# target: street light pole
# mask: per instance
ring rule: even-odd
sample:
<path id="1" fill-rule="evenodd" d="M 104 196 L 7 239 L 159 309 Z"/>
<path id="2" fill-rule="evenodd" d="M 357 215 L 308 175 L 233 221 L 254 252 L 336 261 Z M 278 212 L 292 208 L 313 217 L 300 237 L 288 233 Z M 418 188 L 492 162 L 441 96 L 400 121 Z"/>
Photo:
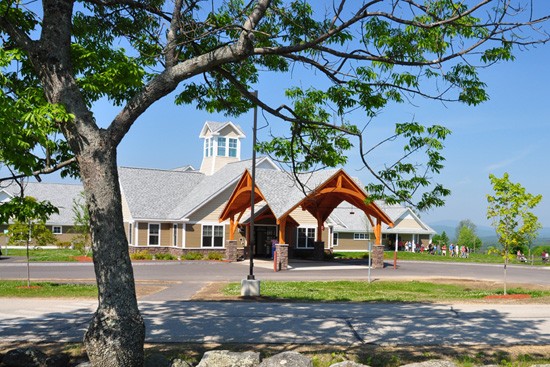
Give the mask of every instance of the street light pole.
<path id="1" fill-rule="evenodd" d="M 254 271 L 254 265 L 253 256 L 255 241 L 254 225 L 255 207 L 255 184 L 256 162 L 256 148 L 257 116 L 257 105 L 254 106 L 253 129 L 253 137 L 252 144 L 253 142 L 252 152 L 251 187 L 252 185 L 251 196 L 251 206 L 250 229 L 250 234 L 249 255 L 250 261 L 249 274 L 247 277 L 248 280 L 255 280 Z M 254 91 L 253 94 L 256 98 L 258 95 L 258 91 Z"/>

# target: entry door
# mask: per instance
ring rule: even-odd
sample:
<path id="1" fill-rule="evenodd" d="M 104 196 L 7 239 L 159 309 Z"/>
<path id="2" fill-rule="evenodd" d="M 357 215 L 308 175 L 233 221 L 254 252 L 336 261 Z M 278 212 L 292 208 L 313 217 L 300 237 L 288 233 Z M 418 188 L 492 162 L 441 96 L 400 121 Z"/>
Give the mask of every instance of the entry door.
<path id="1" fill-rule="evenodd" d="M 273 238 L 277 238 L 276 226 L 270 225 L 271 226 L 261 225 L 255 225 L 255 254 L 259 256 L 270 257 L 271 255 L 271 241 Z"/>

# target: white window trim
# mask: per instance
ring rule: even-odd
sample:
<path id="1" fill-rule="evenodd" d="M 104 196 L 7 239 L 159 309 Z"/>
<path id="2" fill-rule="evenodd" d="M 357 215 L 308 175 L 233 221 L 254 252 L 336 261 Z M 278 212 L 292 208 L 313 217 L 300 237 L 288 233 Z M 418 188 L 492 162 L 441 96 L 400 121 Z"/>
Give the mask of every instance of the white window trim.
<path id="1" fill-rule="evenodd" d="M 307 250 L 312 250 L 315 248 L 313 247 L 305 247 L 299 246 L 299 231 L 300 229 L 304 229 L 306 230 L 306 234 L 307 236 L 307 232 L 311 229 L 313 229 L 313 235 L 314 243 L 317 237 L 317 227 L 298 227 L 296 230 L 296 249 Z"/>
<path id="2" fill-rule="evenodd" d="M 368 233 L 358 232 L 353 233 L 354 241 L 360 241 L 369 240 L 369 236 Z"/>
<path id="3" fill-rule="evenodd" d="M 186 248 L 186 227 L 188 223 L 183 222 L 185 223 L 182 223 L 182 248 Z M 200 237 L 202 238 L 202 236 Z M 202 239 L 201 240 L 202 243 Z M 201 229 L 202 231 L 202 228 Z"/>
<path id="4" fill-rule="evenodd" d="M 332 233 L 332 237 L 331 246 L 333 247 L 337 247 L 339 244 L 339 236 L 338 232 L 334 232 Z M 334 241 L 336 235 L 336 243 L 335 245 Z"/>
<path id="5" fill-rule="evenodd" d="M 228 155 L 228 138 L 224 136 L 217 137 L 217 143 L 216 156 L 225 157 L 229 156 Z M 220 154 L 220 150 L 222 147 L 224 151 L 223 154 Z M 224 142 L 223 146 L 221 145 L 220 144 L 220 140 L 223 140 Z"/>
<path id="6" fill-rule="evenodd" d="M 148 229 L 147 246 L 157 247 L 161 245 L 161 234 L 162 230 L 161 225 L 160 223 L 148 223 Z M 151 225 L 158 225 L 159 230 L 158 231 L 158 244 L 150 244 L 150 242 L 151 232 L 150 234 Z"/>
<path id="7" fill-rule="evenodd" d="M 136 246 L 139 246 L 139 222 L 134 222 L 134 241 Z"/>
<path id="8" fill-rule="evenodd" d="M 224 224 L 216 223 L 201 223 L 201 248 L 210 249 L 224 249 L 225 247 L 225 226 Z M 211 246 L 204 246 L 203 240 L 204 236 L 203 234 L 204 232 L 204 226 L 208 226 L 212 227 L 212 242 L 214 239 L 214 226 L 218 226 L 222 227 L 222 234 L 223 232 L 222 239 L 222 246 L 220 247 L 213 246 L 213 242 Z"/>
<path id="9" fill-rule="evenodd" d="M 178 224 L 176 223 L 174 223 L 172 227 L 173 231 L 172 236 L 173 246 L 176 247 L 178 246 L 178 238 L 179 240 L 178 231 Z"/>
<path id="10" fill-rule="evenodd" d="M 240 157 L 239 150 L 239 139 L 235 138 L 227 138 L 227 157 L 236 158 L 238 158 Z M 233 157 L 230 154 L 230 150 L 233 149 L 235 150 L 235 156 Z M 231 141 L 234 141 L 236 146 L 233 148 L 231 148 Z"/>
<path id="11" fill-rule="evenodd" d="M 128 244 L 131 245 L 133 241 L 134 237 L 133 236 L 133 223 L 131 222 L 129 222 L 128 225 Z"/>
<path id="12" fill-rule="evenodd" d="M 59 235 L 63 234 L 63 231 L 62 226 L 59 226 L 55 225 L 53 226 L 52 227 L 52 233 L 55 235 Z M 56 230 L 54 229 L 59 228 L 59 232 L 54 231 Z"/>

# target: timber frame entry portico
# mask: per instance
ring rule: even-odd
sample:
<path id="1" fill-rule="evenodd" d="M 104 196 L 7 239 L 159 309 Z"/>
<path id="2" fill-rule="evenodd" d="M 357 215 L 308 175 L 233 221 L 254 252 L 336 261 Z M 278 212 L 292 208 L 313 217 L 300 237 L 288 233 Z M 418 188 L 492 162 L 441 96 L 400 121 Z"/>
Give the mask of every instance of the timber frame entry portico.
<path id="1" fill-rule="evenodd" d="M 280 245 L 285 243 L 287 223 L 297 223 L 290 215 L 299 207 L 310 213 L 317 222 L 317 242 L 321 242 L 325 222 L 336 207 L 345 201 L 364 212 L 372 226 L 375 237 L 375 244 L 381 247 L 382 235 L 382 223 L 393 226 L 392 220 L 373 202 L 367 204 L 367 194 L 344 170 L 340 169 L 325 179 L 321 179 L 307 192 L 299 184 L 290 185 L 291 177 L 288 173 L 274 171 L 266 172 L 266 176 L 273 175 L 263 180 L 258 178 L 258 170 L 257 172 L 255 190 L 255 204 L 264 202 L 273 214 L 278 226 L 278 241 Z M 250 173 L 247 169 L 241 177 L 219 218 L 220 222 L 228 220 L 230 225 L 229 236 L 230 241 L 235 239 L 235 234 L 243 216 L 251 207 L 252 178 Z M 277 195 L 276 185 L 285 186 Z"/>

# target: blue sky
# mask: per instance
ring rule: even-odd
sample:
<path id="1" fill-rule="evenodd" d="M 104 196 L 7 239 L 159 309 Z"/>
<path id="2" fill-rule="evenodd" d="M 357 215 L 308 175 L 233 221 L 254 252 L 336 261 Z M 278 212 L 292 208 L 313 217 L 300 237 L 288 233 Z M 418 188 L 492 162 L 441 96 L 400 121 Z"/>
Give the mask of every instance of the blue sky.
<path id="1" fill-rule="evenodd" d="M 480 225 L 490 225 L 486 218 L 486 195 L 492 192 L 488 177 L 490 173 L 500 176 L 505 172 L 509 173 L 512 181 L 521 183 L 529 192 L 543 195 L 543 200 L 535 211 L 543 227 L 550 227 L 550 124 L 550 102 L 547 89 L 550 84 L 550 74 L 546 65 L 550 57 L 550 46 L 546 45 L 524 52 L 517 52 L 515 61 L 495 65 L 480 72 L 481 77 L 488 85 L 490 101 L 475 107 L 458 104 L 444 104 L 432 101 L 414 101 L 414 105 L 406 104 L 383 110 L 377 119 L 377 123 L 389 125 L 394 121 L 409 121 L 413 119 L 427 124 L 436 123 L 445 125 L 454 132 L 446 141 L 444 153 L 446 160 L 445 168 L 437 180 L 453 190 L 445 206 L 421 214 L 423 219 L 430 223 L 447 220 L 469 219 Z M 243 158 L 251 157 L 252 113 L 235 118 L 198 111 L 189 106 L 174 106 L 172 97 L 167 97 L 148 110 L 132 128 L 119 148 L 119 165 L 158 168 L 172 168 L 188 164 L 199 167 L 202 157 L 202 143 L 198 136 L 201 128 L 206 120 L 223 121 L 230 119 L 241 126 L 247 135 L 243 150 Z M 260 81 L 258 88 L 260 96 L 274 96 L 291 82 L 281 79 Z M 345 167 L 348 172 L 365 182 L 371 179 L 362 168 L 355 152 L 351 150 L 349 162 Z M 259 112 L 259 138 L 265 137 L 268 130 L 278 131 L 283 128 L 283 123 L 270 121 L 269 127 Z M 95 113 L 99 121 L 107 121 L 117 110 L 105 107 Z M 388 151 L 380 150 L 376 158 L 383 160 Z"/>

